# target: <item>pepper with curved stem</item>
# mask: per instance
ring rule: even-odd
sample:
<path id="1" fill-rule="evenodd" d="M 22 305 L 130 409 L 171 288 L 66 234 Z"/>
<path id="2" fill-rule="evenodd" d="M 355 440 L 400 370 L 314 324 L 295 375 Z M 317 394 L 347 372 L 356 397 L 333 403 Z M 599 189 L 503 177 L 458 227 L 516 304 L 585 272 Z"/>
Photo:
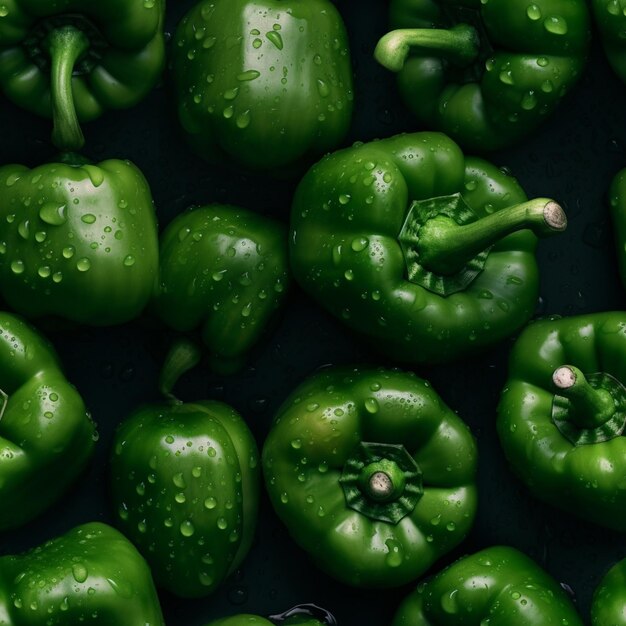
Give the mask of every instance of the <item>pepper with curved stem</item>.
<path id="1" fill-rule="evenodd" d="M 455 273 L 474 257 L 507 235 L 526 228 L 531 230 L 539 237 L 565 231 L 567 224 L 567 219 L 562 207 L 552 200 L 543 198 L 538 198 L 502 210 L 465 225 L 458 225 L 451 217 L 439 216 L 427 221 L 420 229 L 418 247 L 420 263 L 426 268 L 436 273 L 446 275 Z"/>
<path id="2" fill-rule="evenodd" d="M 568 420 L 582 428 L 596 428 L 607 422 L 616 411 L 615 403 L 610 393 L 604 389 L 597 389 L 591 386 L 580 369 L 571 365 L 565 365 L 556 369 L 553 375 L 553 380 L 558 394 L 569 399 L 571 408 L 568 412 Z"/>
<path id="3" fill-rule="evenodd" d="M 51 85 L 53 124 L 52 141 L 57 148 L 63 151 L 73 151 L 80 150 L 84 144 L 84 137 L 78 121 L 72 90 L 72 77 L 75 65 L 90 47 L 89 39 L 82 31 L 69 25 L 51 31 L 46 40 L 46 46 L 51 59 Z"/>
<path id="4" fill-rule="evenodd" d="M 479 52 L 479 41 L 475 28 L 465 24 L 460 24 L 448 30 L 440 29 L 398 29 L 390 32 L 381 38 L 375 49 L 374 56 L 379 63 L 391 71 L 396 73 L 402 70 L 411 51 L 416 48 L 426 51 L 430 50 L 439 52 L 456 65 L 464 66 L 475 60 Z"/>

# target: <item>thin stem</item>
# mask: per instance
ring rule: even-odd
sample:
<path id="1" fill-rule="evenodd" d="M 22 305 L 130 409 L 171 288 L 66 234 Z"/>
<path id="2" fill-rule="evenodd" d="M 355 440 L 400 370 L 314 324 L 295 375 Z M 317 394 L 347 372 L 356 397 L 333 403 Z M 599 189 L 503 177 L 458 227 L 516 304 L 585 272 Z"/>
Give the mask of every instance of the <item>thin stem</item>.
<path id="1" fill-rule="evenodd" d="M 596 389 L 591 386 L 581 371 L 576 366 L 565 365 L 556 369 L 553 375 L 553 382 L 558 394 L 570 400 L 570 409 L 568 413 L 568 420 L 579 427 L 589 429 L 597 428 L 609 420 L 615 412 L 615 403 L 610 393 L 603 389 Z"/>
<path id="2" fill-rule="evenodd" d="M 46 42 L 51 60 L 51 87 L 53 122 L 52 142 L 61 151 L 73 151 L 80 150 L 84 144 L 84 138 L 78 120 L 73 97 L 72 80 L 75 64 L 89 48 L 90 44 L 88 37 L 78 28 L 69 25 L 55 29 L 49 33 Z"/>
<path id="3" fill-rule="evenodd" d="M 172 392 L 179 379 L 182 375 L 196 366 L 201 361 L 201 351 L 196 344 L 186 339 L 180 339 L 175 342 L 167 355 L 160 375 L 159 386 L 161 393 L 171 402 L 178 405 L 180 402 Z"/>
<path id="4" fill-rule="evenodd" d="M 509 234 L 524 229 L 530 229 L 539 237 L 545 236 L 564 231 L 568 222 L 562 207 L 552 200 L 544 198 L 539 198 L 521 204 L 512 206 L 465 225 L 459 225 L 450 217 L 440 216 L 430 219 L 420 228 L 417 248 L 422 266 L 441 275 L 451 275 L 458 271 L 474 257 Z"/>
<path id="5" fill-rule="evenodd" d="M 459 24 L 447 30 L 443 29 L 399 29 L 388 33 L 380 39 L 375 49 L 374 56 L 379 63 L 391 71 L 398 72 L 402 70 L 409 55 L 412 51 L 427 53 L 438 53 L 457 65 L 463 66 L 467 65 L 476 59 L 479 51 L 479 39 L 475 29 L 467 24 Z"/>

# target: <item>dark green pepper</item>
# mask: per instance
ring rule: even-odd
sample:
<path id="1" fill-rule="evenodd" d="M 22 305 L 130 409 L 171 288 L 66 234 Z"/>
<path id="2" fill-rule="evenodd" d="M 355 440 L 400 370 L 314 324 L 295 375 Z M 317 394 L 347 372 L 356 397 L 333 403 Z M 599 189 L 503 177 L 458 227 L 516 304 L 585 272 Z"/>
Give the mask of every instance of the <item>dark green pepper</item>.
<path id="1" fill-rule="evenodd" d="M 129 541 L 111 527 L 100 523 L 92 523 L 77 527 L 63 536 L 50 541 L 24 555 L 0 557 L 0 626 L 66 626 L 70 624 L 83 624 L 97 626 L 165 626 L 149 568 L 143 559 Z"/>
<path id="2" fill-rule="evenodd" d="M 606 527 L 626 532 L 626 494 L 624 478 L 626 474 L 626 438 L 622 436 L 626 421 L 626 313 L 614 312 L 539 321 L 528 327 L 517 341 L 510 358 L 509 378 L 499 404 L 497 428 L 505 454 L 515 472 L 536 497 L 569 512 Z"/>
<path id="3" fill-rule="evenodd" d="M 152 197 L 147 182 L 139 170 L 128 161 L 108 160 L 94 166 L 76 157 L 71 157 L 71 163 L 54 163 L 42 165 L 32 170 L 22 165 L 0 166 L 0 294 L 10 306 L 27 317 L 56 316 L 77 322 L 96 326 L 118 324 L 133 319 L 141 313 L 153 292 L 158 270 L 158 236 Z"/>
<path id="4" fill-rule="evenodd" d="M 62 495 L 82 471 L 93 451 L 95 435 L 94 426 L 79 394 L 66 380 L 54 350 L 41 335 L 18 318 L 7 313 L 0 313 L 0 503 L 0 530 L 17 527 L 31 520 L 45 510 Z"/>
<path id="5" fill-rule="evenodd" d="M 118 524 L 148 560 L 158 585 L 181 597 L 199 597 L 209 595 L 240 565 L 251 545 L 256 525 L 259 489 L 258 451 L 251 433 L 243 420 L 235 410 L 221 402 L 203 401 L 194 403 L 151 406 L 138 410 L 121 425 L 116 434 L 111 462 L 111 490 Z"/>
<path id="6" fill-rule="evenodd" d="M 610 569 L 600 583 L 594 594 L 591 611 L 591 616 L 592 626 L 626 626 L 626 560 L 623 560 Z"/>
<path id="7" fill-rule="evenodd" d="M 282 614 L 270 616 L 266 619 L 258 616 L 247 614 L 238 615 L 213 621 L 208 626 L 336 626 L 337 623 L 332 615 L 323 609 L 314 605 L 300 605 L 289 610 Z"/>
<path id="8" fill-rule="evenodd" d="M 601 35 L 607 57 L 613 69 L 622 81 L 626 82 L 626 0 L 591 0 L 592 7 L 597 25 Z"/>
<path id="9" fill-rule="evenodd" d="M 376 59 L 390 70 L 398 73 L 399 88 L 407 105 L 425 126 L 448 134 L 465 148 L 478 151 L 495 150 L 522 140 L 557 108 L 561 100 L 577 81 L 585 64 L 590 34 L 589 14 L 584 0 L 391 0 L 391 25 L 395 30 L 382 38 L 375 51 Z"/>
<path id="10" fill-rule="evenodd" d="M 0 88 L 16 104 L 34 113 L 54 119 L 53 141 L 59 150 L 79 150 L 85 141 L 78 123 L 97 119 L 105 110 L 131 107 L 145 97 L 159 79 L 165 61 L 163 25 L 165 5 L 163 0 L 49 0 L 9 0 L 0 6 Z"/>
<path id="11" fill-rule="evenodd" d="M 179 331 L 186 332 L 201 327 L 203 340 L 209 351 L 212 368 L 220 372 L 229 373 L 242 367 L 250 351 L 258 342 L 284 301 L 290 279 L 289 272 L 286 229 L 278 222 L 246 210 L 222 205 L 212 205 L 193 209 L 176 218 L 163 233 L 160 243 L 160 275 L 159 290 L 155 298 L 155 309 L 160 318 L 169 326 Z"/>
<path id="12" fill-rule="evenodd" d="M 401 605 L 392 622 L 392 626 L 472 626 L 480 624 L 486 626 L 584 626 L 570 600 L 557 582 L 528 557 L 513 548 L 499 546 L 489 548 L 459 560 L 425 583 L 421 583 L 418 587 Z"/>
<path id="13" fill-rule="evenodd" d="M 479 351 L 514 333 L 532 317 L 538 297 L 538 269 L 535 257 L 536 237 L 564 230 L 567 221 L 561 208 L 553 201 L 541 198 L 530 201 L 514 178 L 485 161 L 464 155 L 447 136 L 435 133 L 417 133 L 358 146 L 329 155 L 312 168 L 299 185 L 293 203 L 290 238 L 292 270 L 300 285 L 330 312 L 353 329 L 368 337 L 377 349 L 397 360 L 412 362 L 444 362 Z"/>
<path id="14" fill-rule="evenodd" d="M 433 563 L 460 543 L 471 529 L 476 509 L 476 447 L 469 429 L 443 402 L 427 383 L 411 373 L 380 369 L 324 369 L 298 387 L 280 408 L 262 451 L 266 486 L 273 506 L 296 542 L 308 552 L 322 570 L 346 584 L 377 588 L 399 586 L 415 579 L 428 570 Z"/>
<path id="15" fill-rule="evenodd" d="M 175 35 L 172 62 L 180 121 L 189 142 L 199 154 L 210 161 L 219 160 L 224 153 L 241 164 L 257 169 L 280 169 L 337 147 L 348 130 L 352 111 L 352 74 L 347 34 L 339 14 L 329 0 L 202 0 L 183 19 Z"/>
<path id="16" fill-rule="evenodd" d="M 622 169 L 615 177 L 612 182 L 609 192 L 609 203 L 615 236 L 617 255 L 619 270 L 622 282 L 626 288 L 626 169 Z"/>

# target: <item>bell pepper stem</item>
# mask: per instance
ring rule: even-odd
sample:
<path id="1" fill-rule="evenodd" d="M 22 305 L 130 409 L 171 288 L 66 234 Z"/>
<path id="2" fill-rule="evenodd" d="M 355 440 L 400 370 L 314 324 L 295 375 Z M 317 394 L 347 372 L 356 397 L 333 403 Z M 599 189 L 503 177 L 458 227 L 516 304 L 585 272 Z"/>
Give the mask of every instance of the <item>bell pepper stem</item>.
<path id="1" fill-rule="evenodd" d="M 616 410 L 614 401 L 610 393 L 606 390 L 593 388 L 586 379 L 580 369 L 571 365 L 565 365 L 556 369 L 553 374 L 553 382 L 557 393 L 570 401 L 570 409 L 568 413 L 568 420 L 581 428 L 592 429 L 601 426 L 611 418 Z"/>
<path id="2" fill-rule="evenodd" d="M 567 225 L 567 218 L 562 208 L 554 200 L 540 198 L 509 207 L 465 225 L 459 225 L 453 219 L 443 216 L 434 217 L 421 226 L 417 247 L 421 264 L 426 268 L 441 275 L 451 275 L 458 271 L 473 258 L 509 234 L 524 229 L 530 229 L 539 237 L 545 236 L 564 231 Z"/>
<path id="3" fill-rule="evenodd" d="M 179 404 L 180 402 L 172 392 L 172 391 L 179 379 L 182 375 L 196 366 L 201 361 L 201 350 L 196 344 L 186 339 L 180 339 L 174 343 L 165 359 L 164 365 L 161 371 L 159 382 L 159 387 L 162 394 L 165 397 L 172 403 Z"/>
<path id="4" fill-rule="evenodd" d="M 8 400 L 9 396 L 2 390 L 0 388 L 0 420 L 2 420 L 2 416 L 3 418 L 5 412 L 8 405 Z"/>
<path id="5" fill-rule="evenodd" d="M 68 25 L 52 30 L 47 37 L 46 43 L 51 62 L 51 88 L 53 123 L 52 141 L 59 150 L 66 151 L 78 151 L 84 146 L 84 138 L 78 120 L 74 102 L 72 87 L 72 78 L 75 64 L 89 48 L 90 44 L 88 37 L 79 29 L 73 26 Z"/>
<path id="6" fill-rule="evenodd" d="M 460 66 L 467 65 L 476 59 L 479 51 L 479 38 L 474 28 L 466 24 L 459 24 L 447 30 L 443 29 L 400 29 L 389 32 L 380 39 L 375 49 L 374 56 L 379 63 L 392 72 L 398 72 L 402 70 L 410 52 L 414 50 L 424 53 L 439 53 L 450 61 Z"/>

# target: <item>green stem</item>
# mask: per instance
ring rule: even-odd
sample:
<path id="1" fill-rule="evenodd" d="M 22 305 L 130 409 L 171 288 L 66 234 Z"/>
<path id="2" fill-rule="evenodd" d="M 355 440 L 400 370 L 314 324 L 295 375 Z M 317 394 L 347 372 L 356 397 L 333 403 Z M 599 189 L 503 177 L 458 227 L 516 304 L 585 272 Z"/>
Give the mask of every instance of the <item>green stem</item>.
<path id="1" fill-rule="evenodd" d="M 165 359 L 159 380 L 159 387 L 162 394 L 171 402 L 178 404 L 180 402 L 175 396 L 172 391 L 181 376 L 199 363 L 201 359 L 201 351 L 196 344 L 186 339 L 180 339 L 174 343 Z"/>
<path id="2" fill-rule="evenodd" d="M 8 400 L 9 396 L 2 390 L 0 388 L 0 421 L 4 415 L 5 412 L 8 405 Z"/>
<path id="3" fill-rule="evenodd" d="M 465 225 L 459 225 L 453 219 L 443 216 L 434 217 L 420 227 L 417 248 L 421 265 L 432 272 L 442 275 L 451 275 L 458 271 L 477 255 L 511 233 L 524 229 L 530 229 L 538 236 L 545 236 L 564 231 L 568 222 L 562 207 L 552 200 L 544 198 L 539 198 L 521 204 L 512 206 Z"/>
<path id="4" fill-rule="evenodd" d="M 50 32 L 46 39 L 46 46 L 51 59 L 51 88 L 53 123 L 52 141 L 59 150 L 66 151 L 73 151 L 80 150 L 84 144 L 84 138 L 78 120 L 73 98 L 72 79 L 75 65 L 80 58 L 89 50 L 90 44 L 88 37 L 78 28 L 68 25 L 56 29 Z"/>
<path id="5" fill-rule="evenodd" d="M 403 492 L 405 484 L 404 472 L 394 462 L 387 459 L 383 459 L 368 465 L 362 470 L 360 478 L 361 489 L 364 494 L 375 502 L 388 502 L 396 499 Z"/>
<path id="6" fill-rule="evenodd" d="M 402 70 L 409 54 L 414 50 L 424 53 L 432 52 L 439 53 L 455 64 L 462 66 L 468 65 L 477 58 L 479 51 L 479 39 L 475 29 L 467 24 L 459 24 L 447 30 L 443 29 L 399 29 L 388 33 L 379 40 L 374 53 L 376 60 L 382 65 L 391 71 L 398 72 Z"/>
<path id="7" fill-rule="evenodd" d="M 557 393 L 571 401 L 567 419 L 578 427 L 586 429 L 593 429 L 603 425 L 611 418 L 616 411 L 615 403 L 610 393 L 603 389 L 596 389 L 591 386 L 581 371 L 574 366 L 565 365 L 556 369 L 553 374 L 553 381 Z"/>

